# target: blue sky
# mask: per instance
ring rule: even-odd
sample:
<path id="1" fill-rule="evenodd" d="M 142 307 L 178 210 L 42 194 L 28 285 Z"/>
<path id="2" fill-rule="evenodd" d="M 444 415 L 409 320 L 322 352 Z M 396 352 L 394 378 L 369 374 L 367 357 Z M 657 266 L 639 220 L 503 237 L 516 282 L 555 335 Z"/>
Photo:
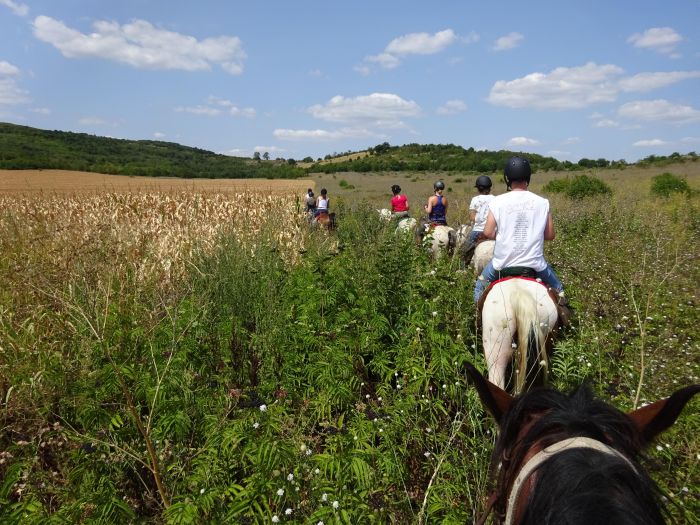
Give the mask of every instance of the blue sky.
<path id="1" fill-rule="evenodd" d="M 166 140 L 242 157 L 267 152 L 272 156 L 299 159 L 365 148 L 380 143 L 451 143 L 479 149 L 512 149 L 576 161 L 582 157 L 635 160 L 654 154 L 700 151 L 700 0 L 637 1 L 623 0 L 500 2 L 452 1 L 305 1 L 61 0 L 0 0 L 0 121 L 122 138 Z"/>

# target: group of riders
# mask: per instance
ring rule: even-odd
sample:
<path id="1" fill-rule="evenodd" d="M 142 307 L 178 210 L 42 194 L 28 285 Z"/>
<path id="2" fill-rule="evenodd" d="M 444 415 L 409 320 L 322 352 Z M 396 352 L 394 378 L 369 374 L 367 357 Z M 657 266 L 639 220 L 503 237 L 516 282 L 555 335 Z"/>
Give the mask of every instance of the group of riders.
<path id="1" fill-rule="evenodd" d="M 500 196 L 491 195 L 492 182 L 490 177 L 483 175 L 476 178 L 475 188 L 479 193 L 471 199 L 469 209 L 472 228 L 468 241 L 467 251 L 473 250 L 476 244 L 484 240 L 495 240 L 493 259 L 486 265 L 476 281 L 474 291 L 474 300 L 477 304 L 490 284 L 499 279 L 510 276 L 529 277 L 539 280 L 558 293 L 560 308 L 567 304 L 562 283 L 544 256 L 544 241 L 554 239 L 555 232 L 548 200 L 528 190 L 532 172 L 529 160 L 520 156 L 513 156 L 507 162 L 503 175 L 508 191 Z M 428 219 L 428 227 L 447 226 L 448 199 L 443 193 L 445 189 L 444 181 L 438 181 L 433 184 L 434 192 L 423 207 Z M 409 217 L 409 204 L 399 185 L 392 185 L 391 216 L 399 221 Z M 325 187 L 317 199 L 310 188 L 307 193 L 307 210 L 312 218 L 327 213 L 329 200 Z"/>

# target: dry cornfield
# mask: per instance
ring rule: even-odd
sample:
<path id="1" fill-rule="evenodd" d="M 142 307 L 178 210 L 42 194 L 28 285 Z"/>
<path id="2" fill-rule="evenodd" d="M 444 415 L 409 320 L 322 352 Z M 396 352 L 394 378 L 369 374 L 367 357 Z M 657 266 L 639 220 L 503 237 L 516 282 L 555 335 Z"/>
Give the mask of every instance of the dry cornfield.
<path id="1" fill-rule="evenodd" d="M 102 192 L 90 194 L 55 194 L 0 195 L 0 242 L 18 257 L 17 261 L 40 258 L 54 267 L 69 272 L 76 261 L 97 259 L 89 256 L 90 252 L 98 253 L 119 274 L 119 269 L 132 271 L 141 279 L 154 279 L 166 282 L 183 275 L 196 250 L 210 250 L 215 247 L 218 237 L 224 233 L 231 233 L 252 253 L 263 228 L 274 223 L 271 234 L 286 261 L 293 264 L 299 256 L 299 248 L 306 234 L 305 223 L 298 207 L 298 197 L 288 190 L 277 193 L 247 190 L 230 193 L 195 192 Z"/>

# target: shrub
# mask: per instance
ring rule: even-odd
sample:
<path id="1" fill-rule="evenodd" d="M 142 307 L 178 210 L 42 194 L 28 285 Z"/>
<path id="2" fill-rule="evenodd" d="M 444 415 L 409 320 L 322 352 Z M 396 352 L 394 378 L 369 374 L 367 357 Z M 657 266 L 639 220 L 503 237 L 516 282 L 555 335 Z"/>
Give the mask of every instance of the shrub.
<path id="1" fill-rule="evenodd" d="M 665 172 L 652 178 L 651 194 L 656 196 L 667 197 L 674 193 L 684 193 L 689 194 L 691 190 L 687 180 L 671 173 Z"/>
<path id="2" fill-rule="evenodd" d="M 545 192 L 562 193 L 570 198 L 579 199 L 586 197 L 598 195 L 608 195 L 613 192 L 606 183 L 599 179 L 585 175 L 578 175 L 570 179 L 555 179 L 551 181 L 543 188 Z"/>

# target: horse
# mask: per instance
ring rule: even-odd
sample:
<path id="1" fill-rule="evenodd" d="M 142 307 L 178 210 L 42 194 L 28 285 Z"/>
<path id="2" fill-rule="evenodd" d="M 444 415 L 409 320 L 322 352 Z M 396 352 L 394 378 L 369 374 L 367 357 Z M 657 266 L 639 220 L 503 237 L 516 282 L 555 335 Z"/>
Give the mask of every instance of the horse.
<path id="1" fill-rule="evenodd" d="M 484 240 L 477 244 L 474 250 L 472 261 L 475 273 L 478 277 L 482 272 L 484 268 L 493 257 L 495 246 L 495 240 Z"/>
<path id="2" fill-rule="evenodd" d="M 336 213 L 323 213 L 323 212 L 314 217 L 312 221 L 312 225 L 324 228 L 329 231 L 332 231 L 336 229 Z"/>
<path id="3" fill-rule="evenodd" d="M 407 216 L 399 218 L 396 222 L 395 234 L 406 234 L 410 233 L 415 230 L 417 224 L 417 220 L 413 218 Z M 385 222 L 390 222 L 394 218 L 393 213 L 388 209 L 384 208 L 382 209 L 378 209 L 377 211 L 381 220 Z"/>
<path id="4" fill-rule="evenodd" d="M 477 523 L 482 525 L 493 510 L 495 522 L 508 525 L 555 524 L 631 524 L 653 525 L 665 523 L 659 489 L 640 464 L 643 449 L 658 435 L 674 423 L 689 400 L 700 391 L 700 383 L 678 390 L 669 397 L 628 413 L 623 412 L 594 397 L 588 387 L 580 387 L 569 395 L 548 388 L 535 389 L 517 397 L 512 396 L 488 380 L 471 363 L 465 363 L 466 370 L 476 388 L 482 403 L 499 425 L 499 433 L 492 456 L 491 469 L 495 487 L 489 498 L 485 513 Z"/>
<path id="5" fill-rule="evenodd" d="M 489 380 L 504 389 L 506 384 L 506 373 L 514 355 L 517 357 L 515 366 L 515 393 L 521 392 L 529 385 L 544 381 L 548 365 L 548 356 L 552 343 L 551 334 L 557 328 L 558 310 L 555 301 L 549 294 L 547 287 L 537 280 L 526 278 L 512 277 L 493 282 L 480 301 L 481 309 L 480 316 L 483 348 L 488 368 Z"/>

